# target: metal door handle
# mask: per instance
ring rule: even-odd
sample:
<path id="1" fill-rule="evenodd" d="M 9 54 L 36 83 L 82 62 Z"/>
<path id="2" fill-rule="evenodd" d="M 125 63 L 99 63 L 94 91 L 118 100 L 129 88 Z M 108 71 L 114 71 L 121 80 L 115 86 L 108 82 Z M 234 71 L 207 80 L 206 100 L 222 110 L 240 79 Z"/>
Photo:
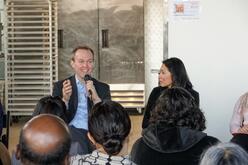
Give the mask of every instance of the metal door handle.
<path id="1" fill-rule="evenodd" d="M 102 48 L 109 48 L 109 35 L 108 37 L 109 30 L 107 29 L 102 29 Z"/>
<path id="2" fill-rule="evenodd" d="M 63 48 L 63 29 L 59 29 L 58 32 L 58 48 Z"/>

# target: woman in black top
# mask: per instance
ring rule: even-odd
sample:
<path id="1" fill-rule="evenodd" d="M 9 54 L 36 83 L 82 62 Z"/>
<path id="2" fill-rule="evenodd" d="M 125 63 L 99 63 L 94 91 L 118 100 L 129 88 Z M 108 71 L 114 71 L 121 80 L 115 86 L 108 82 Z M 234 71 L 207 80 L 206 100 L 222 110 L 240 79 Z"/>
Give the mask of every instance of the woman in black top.
<path id="1" fill-rule="evenodd" d="M 196 103 L 199 107 L 199 93 L 193 89 L 193 86 L 189 79 L 189 78 L 187 74 L 186 69 L 183 63 L 180 59 L 174 57 L 164 60 L 162 63 L 159 74 L 159 86 L 154 88 L 153 89 L 149 97 L 148 102 L 146 106 L 143 120 L 142 125 L 142 129 L 146 128 L 149 124 L 150 115 L 155 105 L 156 101 L 164 89 L 170 88 L 173 87 L 181 87 L 185 89 L 192 95 L 195 100 Z"/>
<path id="2" fill-rule="evenodd" d="M 199 165 L 199 161 L 202 153 L 209 147 L 219 142 L 217 138 L 210 136 L 202 131 L 206 128 L 205 124 L 206 120 L 204 114 L 196 103 L 190 92 L 183 88 L 179 87 L 172 87 L 164 90 L 159 97 L 153 111 L 151 113 L 150 123 L 147 128 L 143 129 L 142 133 L 142 137 L 137 140 L 134 144 L 131 151 L 131 160 L 135 163 L 139 165 Z"/>

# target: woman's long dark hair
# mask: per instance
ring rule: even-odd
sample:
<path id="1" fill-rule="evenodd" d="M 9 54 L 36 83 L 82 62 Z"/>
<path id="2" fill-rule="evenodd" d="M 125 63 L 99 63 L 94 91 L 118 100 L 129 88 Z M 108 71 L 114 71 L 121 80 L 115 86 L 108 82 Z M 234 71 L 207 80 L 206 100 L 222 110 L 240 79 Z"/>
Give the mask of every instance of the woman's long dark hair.
<path id="1" fill-rule="evenodd" d="M 168 69 L 172 76 L 172 87 L 176 86 L 177 87 L 182 87 L 188 90 L 193 88 L 193 86 L 188 77 L 186 69 L 182 61 L 179 59 L 175 57 L 167 59 L 162 62 Z"/>

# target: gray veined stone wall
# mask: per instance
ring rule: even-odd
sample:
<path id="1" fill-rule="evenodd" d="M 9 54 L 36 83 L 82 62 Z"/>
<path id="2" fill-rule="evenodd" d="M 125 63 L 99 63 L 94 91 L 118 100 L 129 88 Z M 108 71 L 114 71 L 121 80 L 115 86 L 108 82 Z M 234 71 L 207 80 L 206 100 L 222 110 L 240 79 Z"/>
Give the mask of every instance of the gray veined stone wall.
<path id="1" fill-rule="evenodd" d="M 73 73 L 69 63 L 72 49 L 78 45 L 88 45 L 94 49 L 96 55 L 95 62 L 95 71 L 94 76 L 108 83 L 144 83 L 144 21 L 143 0 L 127 1 L 117 0 L 102 1 L 104 0 L 94 1 L 88 1 L 84 0 L 80 1 L 70 1 L 62 0 L 59 6 L 59 29 L 63 29 L 63 48 L 59 49 L 59 79 L 63 79 Z M 106 29 L 108 30 L 109 46 L 108 48 L 102 48 L 102 30 Z"/>
<path id="2" fill-rule="evenodd" d="M 1 35 L 0 40 L 0 80 L 3 79 L 4 79 L 4 72 L 5 74 L 4 69 L 5 71 L 4 67 L 4 63 L 3 48 L 3 33 L 2 29 L 3 19 L 3 9 L 4 5 L 3 0 L 0 0 L 0 37 Z"/>

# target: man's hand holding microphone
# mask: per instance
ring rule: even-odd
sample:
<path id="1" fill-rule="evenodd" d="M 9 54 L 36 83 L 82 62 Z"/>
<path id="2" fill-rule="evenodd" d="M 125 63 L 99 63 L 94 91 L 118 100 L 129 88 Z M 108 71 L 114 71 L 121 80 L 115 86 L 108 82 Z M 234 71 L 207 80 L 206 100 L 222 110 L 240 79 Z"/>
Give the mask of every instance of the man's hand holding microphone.
<path id="1" fill-rule="evenodd" d="M 89 98 L 92 100 L 94 104 L 95 104 L 101 101 L 101 100 L 97 93 L 95 89 L 95 87 L 93 83 L 92 78 L 89 74 L 86 74 L 84 77 L 85 84 L 87 89 Z"/>
<path id="2" fill-rule="evenodd" d="M 87 90 L 88 94 L 88 96 L 93 103 L 95 104 L 101 101 L 101 100 L 97 93 L 95 89 L 95 87 L 93 83 L 92 78 L 89 74 L 87 74 L 83 77 L 83 81 L 85 84 L 85 86 Z M 72 86 L 70 80 L 65 80 L 63 83 L 63 90 L 62 88 L 63 94 L 63 100 L 67 105 L 68 103 L 72 93 Z"/>

